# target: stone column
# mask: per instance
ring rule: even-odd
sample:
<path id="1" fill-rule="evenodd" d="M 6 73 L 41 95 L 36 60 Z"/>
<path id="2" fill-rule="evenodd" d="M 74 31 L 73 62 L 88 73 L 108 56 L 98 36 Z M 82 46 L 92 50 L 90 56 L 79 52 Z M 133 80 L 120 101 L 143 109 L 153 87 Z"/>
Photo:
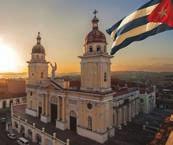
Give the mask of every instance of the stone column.
<path id="1" fill-rule="evenodd" d="M 113 120 L 114 121 L 113 124 L 115 126 L 117 126 L 117 116 L 118 118 L 117 113 L 117 109 L 114 109 L 113 112 L 114 115 L 112 116 L 114 117 Z"/>
<path id="2" fill-rule="evenodd" d="M 21 127 L 20 120 L 20 116 L 18 116 L 18 122 L 17 120 L 18 126 L 17 132 L 20 133 Z"/>
<path id="3" fill-rule="evenodd" d="M 137 98 L 136 103 L 136 115 L 138 115 L 139 111 L 139 102 Z"/>
<path id="4" fill-rule="evenodd" d="M 65 99 L 66 98 L 62 97 L 62 120 L 64 123 L 65 119 Z"/>
<path id="5" fill-rule="evenodd" d="M 68 138 L 66 141 L 66 145 L 70 145 L 70 140 Z"/>
<path id="6" fill-rule="evenodd" d="M 51 106 L 50 99 L 50 95 L 48 95 L 47 98 L 48 103 L 47 104 L 47 109 L 49 117 L 51 117 Z"/>
<path id="7" fill-rule="evenodd" d="M 137 114 L 139 114 L 140 108 L 139 109 L 140 105 L 139 107 L 140 100 L 138 98 L 137 103 Z"/>
<path id="8" fill-rule="evenodd" d="M 132 120 L 133 116 L 133 111 L 132 113 L 133 110 L 132 109 L 133 105 L 131 101 L 130 104 L 130 112 L 129 112 Z"/>
<path id="9" fill-rule="evenodd" d="M 119 129 L 122 129 L 122 108 L 118 108 L 118 124 L 117 124 Z"/>
<path id="10" fill-rule="evenodd" d="M 135 117 L 137 114 L 137 100 L 135 100 Z"/>
<path id="11" fill-rule="evenodd" d="M 41 144 L 44 145 L 45 145 L 45 136 L 44 131 L 45 133 L 45 128 L 42 128 L 41 139 Z"/>
<path id="12" fill-rule="evenodd" d="M 132 106 L 132 117 L 135 117 L 135 101 L 133 99 Z"/>
<path id="13" fill-rule="evenodd" d="M 57 110 L 58 108 L 57 115 L 57 120 L 60 120 L 60 97 L 58 95 L 58 104 L 57 108 L 58 106 Z"/>
<path id="14" fill-rule="evenodd" d="M 28 128 L 29 130 L 28 126 L 24 126 L 25 130 L 24 131 L 25 137 L 28 137 Z M 26 124 L 28 122 L 26 118 L 25 121 Z"/>
<path id="15" fill-rule="evenodd" d="M 114 122 L 113 123 L 115 127 L 117 125 L 116 118 L 117 120 L 116 114 L 117 116 L 116 111 L 116 109 L 113 110 L 114 115 L 113 118 L 114 116 L 113 120 Z"/>
<path id="16" fill-rule="evenodd" d="M 135 117 L 136 113 L 136 107 L 135 100 L 133 100 L 133 117 Z"/>
<path id="17" fill-rule="evenodd" d="M 118 109 L 116 109 L 116 127 L 118 127 L 118 118 L 119 120 L 118 115 Z"/>
<path id="18" fill-rule="evenodd" d="M 124 106 L 122 106 L 121 109 L 121 120 L 122 118 L 121 122 L 123 125 L 124 121 Z"/>
<path id="19" fill-rule="evenodd" d="M 123 118 L 123 123 L 126 127 L 127 123 L 127 106 L 125 106 L 127 105 L 123 106 L 123 116 L 124 120 Z"/>
<path id="20" fill-rule="evenodd" d="M 132 114 L 131 108 L 132 110 L 131 106 L 131 102 L 129 103 L 128 114 L 129 114 L 128 117 L 128 121 L 131 122 L 132 120 L 132 116 L 131 118 Z"/>
<path id="21" fill-rule="evenodd" d="M 35 129 L 36 127 L 34 122 L 32 125 L 32 130 L 31 128 L 32 134 L 32 142 L 36 142 L 36 134 Z"/>
<path id="22" fill-rule="evenodd" d="M 34 132 L 34 128 L 32 131 L 32 142 L 34 142 L 35 144 L 36 140 L 36 133 Z"/>
<path id="23" fill-rule="evenodd" d="M 45 115 L 45 105 L 44 107 L 45 103 L 45 99 L 44 101 L 45 96 L 44 95 L 40 96 L 42 97 L 42 113 L 40 114 Z"/>
<path id="24" fill-rule="evenodd" d="M 48 116 L 48 108 L 47 110 L 48 106 L 47 95 L 45 95 L 45 116 Z"/>
<path id="25" fill-rule="evenodd" d="M 52 140 L 52 144 L 50 145 L 57 145 L 56 142 L 55 138 L 53 136 Z"/>

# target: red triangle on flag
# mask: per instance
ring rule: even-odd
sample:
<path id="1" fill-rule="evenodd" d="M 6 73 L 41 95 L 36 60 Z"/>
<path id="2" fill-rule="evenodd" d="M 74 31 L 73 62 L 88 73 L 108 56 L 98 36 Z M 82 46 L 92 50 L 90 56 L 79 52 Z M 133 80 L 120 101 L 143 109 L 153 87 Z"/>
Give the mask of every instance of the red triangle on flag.
<path id="1" fill-rule="evenodd" d="M 158 22 L 166 24 L 171 27 L 173 27 L 173 0 L 161 0 L 160 4 L 158 5 L 148 17 L 148 21 L 151 22 Z"/>

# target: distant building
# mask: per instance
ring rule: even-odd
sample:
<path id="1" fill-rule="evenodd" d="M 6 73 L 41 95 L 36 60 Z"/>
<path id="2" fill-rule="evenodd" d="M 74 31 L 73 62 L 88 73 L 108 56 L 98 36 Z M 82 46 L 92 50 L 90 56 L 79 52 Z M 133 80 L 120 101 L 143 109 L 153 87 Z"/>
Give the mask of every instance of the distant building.
<path id="1" fill-rule="evenodd" d="M 155 108 L 156 104 L 156 87 L 154 86 L 152 87 L 146 87 L 140 88 L 140 105 L 141 103 L 140 108 L 140 112 L 147 113 L 149 113 Z"/>
<path id="2" fill-rule="evenodd" d="M 12 124 L 13 128 L 23 135 L 29 138 L 34 142 L 44 145 L 54 145 L 65 144 L 64 138 L 65 139 L 72 137 L 65 131 L 70 130 L 77 133 L 79 140 L 73 141 L 79 142 L 82 136 L 100 143 L 107 141 L 110 137 L 114 136 L 114 129 L 116 128 L 120 129 L 128 123 L 132 121 L 132 119 L 142 111 L 149 113 L 155 105 L 155 100 L 154 89 L 153 94 L 141 96 L 139 89 L 135 87 L 130 89 L 126 86 L 116 91 L 111 87 L 111 60 L 112 56 L 107 53 L 107 44 L 105 35 L 99 30 L 98 25 L 99 20 L 95 15 L 92 21 L 92 31 L 86 36 L 84 46 L 84 51 L 83 55 L 79 57 L 81 60 L 81 82 L 75 82 L 71 83 L 59 78 L 60 79 L 56 79 L 53 74 L 53 78 L 48 78 L 48 66 L 49 62 L 45 60 L 45 49 L 41 44 L 40 33 L 37 38 L 37 44 L 32 49 L 31 59 L 28 63 L 28 77 L 26 89 L 27 97 L 27 102 L 26 106 L 22 106 L 18 105 L 14 106 L 12 113 Z M 141 99 L 147 100 L 146 103 L 141 101 Z M 142 103 L 145 108 L 140 109 Z M 53 136 L 50 127 L 54 131 Z M 40 124 L 44 124 L 40 129 Z M 52 75 L 54 72 L 52 69 Z M 151 104 L 150 101 L 154 101 Z M 147 105 L 147 108 L 144 106 Z"/>
<path id="3" fill-rule="evenodd" d="M 25 84 L 25 80 L 23 79 L 0 79 L 0 109 L 7 108 L 9 108 L 10 107 L 12 103 L 17 103 L 26 102 Z"/>
<path id="4" fill-rule="evenodd" d="M 26 88 L 25 84 L 25 80 L 23 79 L 9 79 L 7 85 L 8 83 L 8 91 L 9 93 L 14 94 L 24 93 Z"/>
<path id="5" fill-rule="evenodd" d="M 164 109 L 173 109 L 173 84 L 171 87 L 163 86 L 162 89 L 161 89 L 158 91 L 157 104 L 158 107 Z"/>

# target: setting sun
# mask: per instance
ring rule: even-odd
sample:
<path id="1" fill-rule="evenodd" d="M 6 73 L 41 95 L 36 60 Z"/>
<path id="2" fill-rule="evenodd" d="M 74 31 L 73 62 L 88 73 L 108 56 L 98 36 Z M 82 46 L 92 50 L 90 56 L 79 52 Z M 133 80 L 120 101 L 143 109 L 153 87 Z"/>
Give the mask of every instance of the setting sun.
<path id="1" fill-rule="evenodd" d="M 13 48 L 9 45 L 2 42 L 2 40 L 0 40 L 0 72 L 15 72 L 19 71 L 19 55 L 18 57 L 17 53 L 14 48 Z"/>

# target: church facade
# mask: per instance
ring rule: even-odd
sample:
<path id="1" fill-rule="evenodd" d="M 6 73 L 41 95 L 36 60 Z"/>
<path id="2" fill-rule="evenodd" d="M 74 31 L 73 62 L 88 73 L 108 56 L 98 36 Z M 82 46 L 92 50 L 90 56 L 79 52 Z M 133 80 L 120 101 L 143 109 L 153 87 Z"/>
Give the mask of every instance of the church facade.
<path id="1" fill-rule="evenodd" d="M 95 14 L 92 20 L 92 29 L 85 38 L 84 49 L 83 55 L 79 56 L 81 67 L 81 84 L 80 89 L 73 89 L 69 87 L 69 82 L 55 76 L 56 67 L 51 64 L 52 70 L 52 77 L 48 78 L 48 68 L 50 63 L 46 59 L 45 48 L 42 46 L 41 41 L 40 33 L 38 33 L 37 44 L 32 48 L 31 59 L 28 63 L 28 75 L 26 91 L 27 95 L 27 102 L 25 112 L 28 115 L 36 118 L 45 123 L 52 123 L 57 128 L 61 130 L 71 130 L 77 133 L 78 135 L 83 136 L 103 144 L 110 137 L 114 136 L 114 129 L 116 128 L 120 129 L 129 122 L 131 122 L 133 118 L 145 109 L 145 102 L 140 102 L 143 97 L 142 97 L 138 88 L 126 88 L 119 92 L 116 91 L 111 88 L 111 62 L 112 56 L 107 53 L 107 44 L 105 35 L 100 31 L 98 25 L 99 21 Z M 149 104 L 150 112 L 155 106 L 155 92 L 150 97 L 151 100 Z M 139 106 L 143 103 L 143 109 Z"/>

